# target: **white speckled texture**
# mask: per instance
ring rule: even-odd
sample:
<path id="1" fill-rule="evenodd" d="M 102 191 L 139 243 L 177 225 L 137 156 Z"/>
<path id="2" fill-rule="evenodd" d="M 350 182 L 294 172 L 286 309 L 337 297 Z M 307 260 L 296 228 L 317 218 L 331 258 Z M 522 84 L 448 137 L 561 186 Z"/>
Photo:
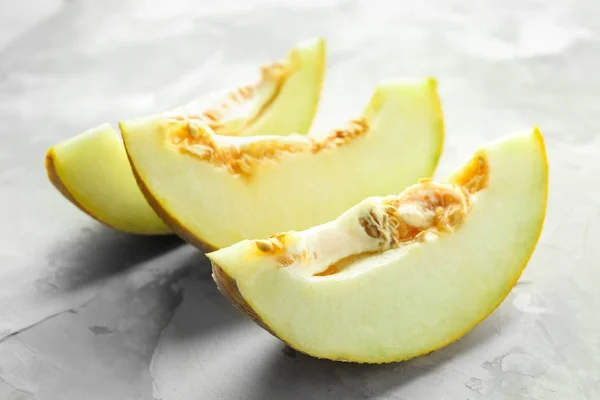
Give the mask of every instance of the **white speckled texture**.
<path id="1" fill-rule="evenodd" d="M 600 5 L 593 0 L 421 1 L 195 1 L 0 0 L 0 297 L 0 400 L 208 399 L 394 399 L 497 399 L 592 400 L 600 398 L 600 266 L 600 177 L 600 74 Z M 436 75 L 447 120 L 447 141 L 438 176 L 444 176 L 483 143 L 518 129 L 539 125 L 546 137 L 551 171 L 550 199 L 546 226 L 534 256 L 514 291 L 494 313 L 460 341 L 430 355 L 402 363 L 380 366 L 354 365 L 317 360 L 295 353 L 236 311 L 216 292 L 205 257 L 176 239 L 131 237 L 105 229 L 66 202 L 48 183 L 43 167 L 44 151 L 53 144 L 97 124 L 167 109 L 202 93 L 245 80 L 256 64 L 282 56 L 295 41 L 318 34 L 328 38 L 328 66 L 323 101 L 315 128 L 330 127 L 361 110 L 378 80 L 403 75 Z"/>

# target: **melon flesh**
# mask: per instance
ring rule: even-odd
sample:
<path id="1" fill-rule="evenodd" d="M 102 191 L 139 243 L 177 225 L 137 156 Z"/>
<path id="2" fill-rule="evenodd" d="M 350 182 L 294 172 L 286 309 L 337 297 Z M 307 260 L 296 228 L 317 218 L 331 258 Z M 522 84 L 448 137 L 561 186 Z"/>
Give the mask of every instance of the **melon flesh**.
<path id="1" fill-rule="evenodd" d="M 207 127 L 192 119 L 150 118 L 125 121 L 120 123 L 126 149 L 139 184 L 154 209 L 178 234 L 200 247 L 221 248 L 241 240 L 266 236 L 275 232 L 307 228 L 330 220 L 368 195 L 381 195 L 401 190 L 421 178 L 432 176 L 443 145 L 443 119 L 435 81 L 429 78 L 409 81 L 391 81 L 380 84 L 361 116 L 344 127 L 323 135 L 310 135 L 231 137 L 216 135 Z"/>
<path id="2" fill-rule="evenodd" d="M 304 134 L 308 132 L 317 108 L 324 74 L 325 58 L 325 43 L 323 39 L 317 38 L 300 42 L 292 48 L 284 60 L 262 67 L 260 79 L 256 82 L 233 89 L 227 89 L 205 95 L 187 104 L 160 114 L 164 116 L 192 116 L 206 120 L 220 135 L 250 136 L 260 133 L 278 135 L 286 135 L 292 133 Z M 65 197 L 82 210 L 104 224 L 121 231 L 138 234 L 165 234 L 173 232 L 148 204 L 136 183 L 119 134 L 109 124 L 105 123 L 59 143 L 48 150 L 46 156 L 46 169 L 50 180 Z"/>
<path id="3" fill-rule="evenodd" d="M 539 130 L 518 133 L 482 148 L 470 163 L 443 183 L 423 182 L 410 187 L 399 195 L 367 198 L 332 221 L 303 231 L 293 231 L 258 240 L 247 240 L 208 254 L 213 266 L 213 275 L 222 292 L 236 305 L 261 325 L 295 349 L 319 358 L 371 363 L 400 361 L 431 352 L 461 337 L 496 308 L 514 286 L 533 252 L 543 225 L 547 199 L 548 169 L 543 140 Z M 360 221 L 371 214 L 377 214 L 394 200 L 394 215 L 399 215 L 410 229 L 403 229 L 405 241 L 397 243 Z M 441 206 L 428 207 L 439 192 L 448 194 Z M 438 210 L 447 224 L 434 224 Z M 449 212 L 461 206 L 461 213 Z"/>
<path id="4" fill-rule="evenodd" d="M 87 214 L 111 228 L 129 233 L 144 234 L 167 234 L 172 232 L 149 206 L 139 189 L 132 173 L 122 141 L 110 124 L 106 123 L 85 132 L 55 146 L 48 151 L 46 157 L 46 168 L 49 178 L 56 188 L 69 200 Z"/>

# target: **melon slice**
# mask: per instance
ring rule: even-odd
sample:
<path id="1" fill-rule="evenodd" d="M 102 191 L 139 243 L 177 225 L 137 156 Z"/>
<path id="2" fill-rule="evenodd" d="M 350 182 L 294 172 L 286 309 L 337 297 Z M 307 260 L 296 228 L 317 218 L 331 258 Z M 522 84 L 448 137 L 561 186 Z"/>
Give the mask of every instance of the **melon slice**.
<path id="1" fill-rule="evenodd" d="M 120 231 L 138 234 L 167 234 L 172 232 L 156 214 L 148 204 L 139 189 L 132 173 L 122 141 L 110 124 L 106 123 L 67 140 L 48 150 L 46 157 L 46 168 L 49 179 L 65 197 L 87 214 L 108 226 Z"/>
<path id="2" fill-rule="evenodd" d="M 379 85 L 362 115 L 342 128 L 323 135 L 309 135 L 230 137 L 218 135 L 205 124 L 190 118 L 149 118 L 126 121 L 120 123 L 126 149 L 139 184 L 152 206 L 172 229 L 198 247 L 218 248 L 225 247 L 241 240 L 264 236 L 280 231 L 305 228 L 328 221 L 368 195 L 381 195 L 404 188 L 422 178 L 432 176 L 442 149 L 443 131 L 442 113 L 435 81 L 429 78 L 420 80 L 390 81 Z"/>
<path id="3" fill-rule="evenodd" d="M 548 182 L 548 169 L 543 139 L 539 131 L 514 134 L 481 149 L 466 166 L 444 183 L 424 181 L 411 186 L 398 195 L 366 198 L 333 221 L 305 230 L 277 234 L 263 239 L 242 241 L 234 245 L 208 254 L 213 266 L 213 276 L 223 294 L 262 326 L 297 350 L 319 358 L 369 363 L 380 363 L 404 360 L 436 350 L 458 339 L 493 311 L 503 300 L 517 281 L 535 248 L 545 217 Z"/>
<path id="4" fill-rule="evenodd" d="M 261 76 L 256 82 L 233 89 L 224 90 L 208 94 L 187 104 L 161 114 L 163 116 L 187 116 L 204 122 L 221 135 L 232 135 L 247 136 L 259 133 L 285 135 L 292 133 L 305 134 L 309 129 L 317 108 L 324 74 L 325 56 L 325 41 L 319 38 L 299 42 L 282 61 L 261 67 Z M 117 132 L 108 124 L 102 124 L 83 133 L 60 143 L 49 149 L 46 155 L 46 169 L 51 182 L 63 195 L 82 210 L 99 221 L 117 230 L 138 234 L 164 234 L 172 232 L 149 206 L 136 184 L 121 140 Z"/>

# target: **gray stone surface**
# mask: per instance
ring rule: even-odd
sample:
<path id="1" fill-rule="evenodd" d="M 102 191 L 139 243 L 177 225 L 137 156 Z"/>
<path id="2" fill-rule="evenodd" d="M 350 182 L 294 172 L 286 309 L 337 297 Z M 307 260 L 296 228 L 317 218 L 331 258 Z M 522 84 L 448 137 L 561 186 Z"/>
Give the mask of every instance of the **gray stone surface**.
<path id="1" fill-rule="evenodd" d="M 19 400 L 142 399 L 146 400 L 229 399 L 549 399 L 593 400 L 600 398 L 600 266 L 600 188 L 600 118 L 600 74 L 600 6 L 594 1 L 393 1 L 178 1 L 0 0 L 0 300 L 0 399 Z M 362 108 L 377 81 L 394 76 L 432 75 L 438 78 L 447 122 L 447 141 L 439 177 L 454 168 L 482 143 L 538 123 L 546 137 L 550 162 L 550 199 L 546 225 L 535 254 L 516 288 L 494 313 L 458 342 L 427 356 L 392 365 L 374 366 L 333 363 L 296 354 L 238 313 L 215 290 L 204 255 L 175 239 L 136 238 L 106 229 L 67 203 L 48 183 L 43 167 L 44 151 L 53 144 L 97 124 L 168 109 L 202 93 L 245 80 L 256 64 L 280 57 L 295 41 L 318 34 L 328 39 L 328 69 L 321 110 L 314 128 L 331 127 Z"/>

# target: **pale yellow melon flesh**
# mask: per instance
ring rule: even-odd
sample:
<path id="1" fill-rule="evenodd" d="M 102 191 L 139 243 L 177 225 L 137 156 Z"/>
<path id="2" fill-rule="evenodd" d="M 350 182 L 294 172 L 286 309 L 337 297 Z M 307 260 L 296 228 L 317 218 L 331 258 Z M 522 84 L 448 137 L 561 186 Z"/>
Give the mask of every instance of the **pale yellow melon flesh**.
<path id="1" fill-rule="evenodd" d="M 443 145 L 443 119 L 435 82 L 432 78 L 412 81 L 390 81 L 378 87 L 359 120 L 351 124 L 349 129 L 334 131 L 328 136 L 286 136 L 225 137 L 213 134 L 193 120 L 180 120 L 161 117 L 124 121 L 120 123 L 126 149 L 140 186 L 153 207 L 176 232 L 198 246 L 221 248 L 244 239 L 259 237 L 291 229 L 303 229 L 328 221 L 368 195 L 380 195 L 401 190 L 421 178 L 432 176 Z M 224 153 L 243 161 L 249 156 L 246 172 L 238 173 Z M 213 148 L 193 142 L 199 138 L 213 143 Z M 329 140 L 330 146 L 316 150 L 322 140 Z M 183 148 L 173 140 L 192 145 Z"/>
<path id="2" fill-rule="evenodd" d="M 326 49 L 324 39 L 317 38 L 297 43 L 283 61 L 262 68 L 262 77 L 258 82 L 232 90 L 228 89 L 212 93 L 159 115 L 180 116 L 191 116 L 209 121 L 214 129 L 221 134 L 247 136 L 263 133 L 282 135 L 293 133 L 304 134 L 308 132 L 317 108 L 324 74 Z M 102 124 L 83 133 L 59 143 L 48 150 L 46 156 L 46 169 L 50 180 L 65 197 L 82 210 L 99 221 L 117 230 L 138 234 L 167 234 L 172 232 L 148 204 L 136 183 L 119 134 L 108 124 Z M 212 122 L 209 117 L 218 119 Z"/>
<path id="3" fill-rule="evenodd" d="M 213 263 L 213 275 L 222 292 L 235 304 L 261 325 L 294 348 L 315 357 L 356 362 L 377 363 L 400 361 L 431 352 L 461 337 L 496 308 L 514 286 L 533 252 L 543 225 L 547 200 L 548 168 L 543 139 L 539 131 L 515 134 L 487 146 L 478 152 L 475 161 L 484 161 L 487 171 L 481 189 L 469 196 L 468 212 L 453 228 L 428 235 L 424 240 L 414 240 L 382 248 L 381 241 L 367 234 L 358 217 L 388 198 L 367 198 L 331 222 L 299 232 L 291 232 L 266 241 L 243 241 L 207 255 Z M 448 180 L 463 194 L 469 192 L 458 184 L 466 174 L 462 169 Z M 437 183 L 421 183 L 408 189 L 397 198 L 407 198 L 409 190 L 427 190 Z M 343 266 L 327 274 L 323 274 L 335 263 Z M 283 249 L 273 248 L 272 243 L 283 243 Z M 403 201 L 395 210 L 411 203 Z"/>
<path id="4" fill-rule="evenodd" d="M 48 151 L 46 157 L 46 167 L 49 178 L 56 188 L 68 199 L 82 210 L 99 221 L 117 230 L 137 234 L 167 234 L 172 232 L 155 213 L 139 190 L 129 164 L 122 141 L 115 130 L 108 124 L 103 124 L 55 146 Z"/>

